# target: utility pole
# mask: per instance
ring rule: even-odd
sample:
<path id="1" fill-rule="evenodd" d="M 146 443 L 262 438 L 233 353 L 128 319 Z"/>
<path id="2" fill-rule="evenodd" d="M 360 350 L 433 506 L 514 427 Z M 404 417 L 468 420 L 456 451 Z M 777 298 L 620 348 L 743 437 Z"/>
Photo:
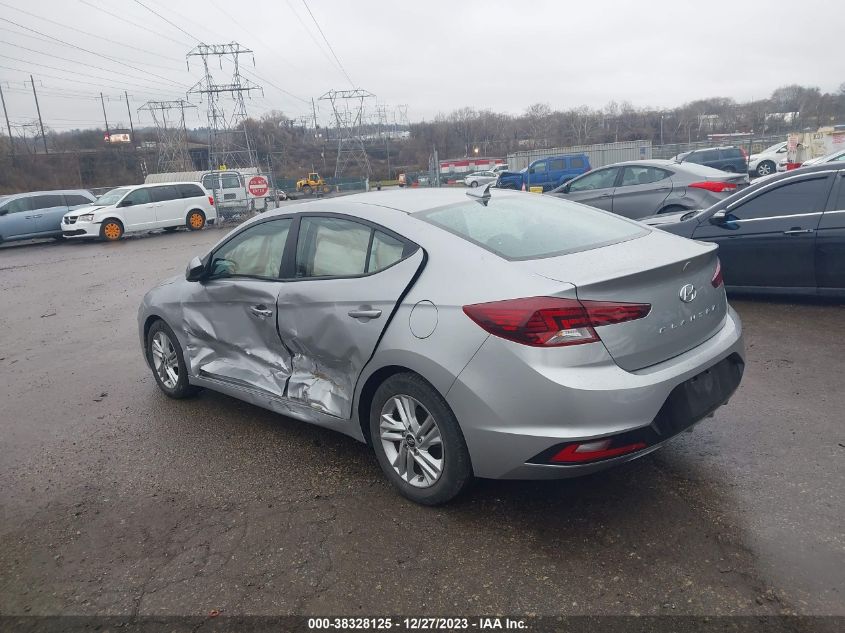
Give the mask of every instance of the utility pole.
<path id="1" fill-rule="evenodd" d="M 36 91 L 35 89 L 34 80 L 32 75 L 30 75 L 32 88 L 36 106 L 42 138 L 45 154 L 49 153 L 47 148 L 46 137 L 44 131 L 42 119 Z"/>
<path id="2" fill-rule="evenodd" d="M 15 154 L 14 143 L 14 139 L 13 139 L 7 110 L 2 90 L 2 86 L 0 84 L 0 102 L 2 102 L 9 138 L 10 148 L 11 157 L 14 158 Z"/>
<path id="3" fill-rule="evenodd" d="M 129 104 L 127 91 L 124 92 L 127 108 L 129 119 L 131 135 L 131 141 L 134 148 L 135 146 L 135 142 L 134 127 L 132 119 L 131 110 Z"/>
<path id="4" fill-rule="evenodd" d="M 104 98 L 102 92 L 100 93 L 102 108 L 104 116 L 106 134 L 109 143 L 111 143 L 110 136 L 110 132 L 104 102 Z"/>

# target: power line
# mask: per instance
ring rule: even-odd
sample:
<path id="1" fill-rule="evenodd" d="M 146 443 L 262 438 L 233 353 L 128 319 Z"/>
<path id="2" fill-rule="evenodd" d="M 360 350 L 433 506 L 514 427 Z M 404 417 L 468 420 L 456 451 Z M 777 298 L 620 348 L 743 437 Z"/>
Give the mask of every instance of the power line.
<path id="1" fill-rule="evenodd" d="M 197 38 L 189 33 L 181 27 L 171 21 L 156 11 L 139 0 L 135 0 L 136 3 L 157 16 L 181 32 L 189 37 L 201 43 L 203 42 Z"/>
<path id="2" fill-rule="evenodd" d="M 75 83 L 89 85 L 98 87 L 102 87 L 103 83 L 95 83 L 63 77 L 43 73 L 39 73 L 39 77 L 46 77 L 62 81 L 67 81 Z M 29 71 L 23 70 L 22 69 L 8 66 L 0 65 L 0 68 L 17 72 L 21 72 L 29 75 Z M 113 87 L 119 87 L 113 84 L 112 84 Z M 67 73 L 71 71 L 63 71 Z"/>
<path id="3" fill-rule="evenodd" d="M 305 0 L 302 0 L 302 3 L 305 7 L 323 39 L 328 47 L 337 64 L 351 85 L 355 87 L 354 83 L 340 61 L 329 41 L 324 33 Z"/>
<path id="4" fill-rule="evenodd" d="M 19 45 L 15 47 L 56 59 L 110 73 L 116 72 L 114 70 L 75 60 L 61 57 Z M 0 54 L 3 57 L 27 64 L 31 64 L 74 74 L 80 74 L 84 76 L 93 76 L 81 73 L 36 62 L 12 57 L 7 55 Z M 151 82 L 145 78 L 141 78 L 129 75 L 123 75 L 129 79 L 145 81 L 149 82 L 146 87 L 154 87 L 154 84 L 165 85 L 158 82 Z M 92 78 L 101 79 L 103 77 L 94 76 Z M 166 87 L 170 90 L 170 85 Z"/>
<path id="5" fill-rule="evenodd" d="M 92 3 L 87 0 L 77 0 L 80 2 L 92 8 L 131 25 L 135 28 L 139 28 L 168 41 L 173 43 L 174 42 L 187 48 L 189 47 L 189 44 L 177 41 L 170 37 L 152 29 L 107 10 Z"/>
<path id="6" fill-rule="evenodd" d="M 118 45 L 138 51 L 148 55 L 153 55 L 169 61 L 178 61 L 174 59 L 166 57 L 150 50 L 137 47 L 118 41 L 107 38 L 100 34 L 91 33 L 77 28 L 73 28 L 76 32 L 107 42 Z M 64 30 L 68 30 L 68 25 L 64 24 L 24 10 L 0 1 L 0 5 L 8 7 L 25 14 L 60 27 Z M 168 68 L 159 66 L 159 68 Z"/>
<path id="7" fill-rule="evenodd" d="M 136 67 L 128 63 L 119 61 L 115 58 L 89 50 L 66 41 L 50 36 L 35 29 L 24 26 L 6 18 L 0 16 L 0 20 L 14 25 L 25 30 L 29 31 L 71 47 L 96 56 L 104 58 L 142 73 L 151 75 L 167 82 L 175 84 L 181 88 L 182 86 L 172 80 L 157 74 Z"/>
<path id="8" fill-rule="evenodd" d="M 335 67 L 336 65 L 325 49 L 314 36 L 312 32 L 302 19 L 289 0 L 285 0 L 291 11 L 295 16 L 306 33 L 318 49 L 332 66 Z"/>

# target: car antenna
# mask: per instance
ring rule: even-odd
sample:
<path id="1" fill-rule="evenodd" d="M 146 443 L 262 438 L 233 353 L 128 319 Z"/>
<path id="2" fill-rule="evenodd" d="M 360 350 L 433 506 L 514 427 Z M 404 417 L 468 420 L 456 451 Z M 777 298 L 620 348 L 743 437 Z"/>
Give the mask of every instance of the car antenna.
<path id="1" fill-rule="evenodd" d="M 486 207 L 491 197 L 490 188 L 496 183 L 492 182 L 481 188 L 470 188 L 466 191 L 466 195 L 474 199 L 481 204 Z"/>

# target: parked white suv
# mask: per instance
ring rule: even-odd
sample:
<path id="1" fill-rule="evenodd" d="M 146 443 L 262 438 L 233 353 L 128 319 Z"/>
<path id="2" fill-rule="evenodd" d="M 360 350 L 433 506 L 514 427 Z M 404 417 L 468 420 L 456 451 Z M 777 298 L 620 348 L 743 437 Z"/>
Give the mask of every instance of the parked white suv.
<path id="1" fill-rule="evenodd" d="M 64 237 L 97 237 L 111 241 L 118 240 L 126 233 L 159 229 L 174 230 L 179 227 L 185 227 L 191 230 L 200 230 L 208 223 L 214 223 L 217 217 L 212 197 L 197 182 L 175 182 L 132 186 L 116 188 L 103 195 L 89 206 L 81 207 L 65 214 L 61 226 Z"/>
<path id="2" fill-rule="evenodd" d="M 748 171 L 749 175 L 764 176 L 776 173 L 779 162 L 786 159 L 787 149 L 787 142 L 785 141 L 769 147 L 759 153 L 751 155 L 748 162 Z"/>

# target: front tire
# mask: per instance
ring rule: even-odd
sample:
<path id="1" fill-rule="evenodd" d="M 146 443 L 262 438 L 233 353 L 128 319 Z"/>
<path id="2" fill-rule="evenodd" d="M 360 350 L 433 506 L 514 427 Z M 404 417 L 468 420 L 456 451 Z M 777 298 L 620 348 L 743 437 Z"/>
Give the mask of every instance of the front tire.
<path id="1" fill-rule="evenodd" d="M 109 241 L 116 241 L 120 240 L 124 233 L 124 227 L 120 221 L 113 219 L 108 219 L 102 223 L 100 231 L 100 238 Z"/>
<path id="2" fill-rule="evenodd" d="M 478 186 L 478 181 L 471 181 L 470 186 L 472 188 L 474 188 Z"/>
<path id="3" fill-rule="evenodd" d="M 402 373 L 391 376 L 379 386 L 372 401 L 370 413 L 370 435 L 379 464 L 391 484 L 405 497 L 417 503 L 430 506 L 443 504 L 455 498 L 472 482 L 473 476 L 469 453 L 457 420 L 443 397 L 420 376 L 410 373 Z"/>
<path id="4" fill-rule="evenodd" d="M 301 190 L 304 195 L 308 196 L 312 194 L 312 190 L 311 186 L 308 185 L 304 185 Z"/>
<path id="5" fill-rule="evenodd" d="M 206 221 L 205 214 L 198 210 L 193 210 L 188 213 L 186 220 L 186 224 L 189 230 L 196 231 L 204 228 Z"/>
<path id="6" fill-rule="evenodd" d="M 188 382 L 188 374 L 181 347 L 177 338 L 170 327 L 163 320 L 158 320 L 150 328 L 147 335 L 146 346 L 147 355 L 156 382 L 160 389 L 169 397 L 176 399 L 181 399 L 194 395 L 199 389 Z"/>

